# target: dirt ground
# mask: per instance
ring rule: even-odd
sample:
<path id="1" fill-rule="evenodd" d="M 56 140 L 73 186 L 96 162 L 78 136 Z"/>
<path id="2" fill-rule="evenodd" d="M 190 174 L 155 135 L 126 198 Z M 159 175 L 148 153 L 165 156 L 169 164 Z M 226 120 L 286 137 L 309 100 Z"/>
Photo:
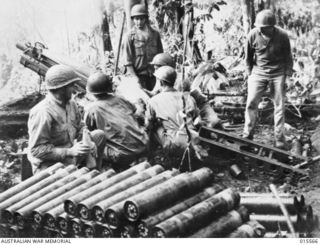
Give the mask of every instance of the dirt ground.
<path id="1" fill-rule="evenodd" d="M 229 167 L 231 163 L 225 157 L 225 167 L 213 167 L 216 172 L 216 182 L 224 184 L 226 186 L 235 188 L 241 192 L 270 192 L 269 185 L 271 182 L 268 176 L 256 174 L 258 172 L 254 171 L 252 175 L 246 168 L 242 169 L 246 177 L 243 179 L 239 179 L 235 178 L 230 174 Z M 320 162 L 316 162 L 309 166 L 310 172 L 310 179 L 299 181 L 296 185 L 286 184 L 276 184 L 279 193 L 282 192 L 290 193 L 299 197 L 302 195 L 305 197 L 306 203 L 312 206 L 314 215 L 320 216 Z M 273 144 L 273 127 L 269 125 L 259 125 L 255 137 L 255 141 L 266 144 L 271 145 Z M 312 133 L 317 125 L 316 123 L 308 123 L 310 127 L 308 134 Z M 320 237 L 320 231 L 319 227 L 314 232 L 313 237 Z M 297 135 L 299 132 L 299 126 L 290 133 Z M 243 131 L 241 126 L 235 133 L 238 135 Z M 313 150 L 311 153 L 313 157 L 318 154 Z M 288 147 L 290 150 L 290 141 L 288 141 Z M 236 165 L 243 166 L 240 162 Z M 221 166 L 224 162 L 220 162 L 219 166 Z"/>
<path id="2" fill-rule="evenodd" d="M 248 168 L 243 164 L 234 159 L 230 159 L 230 156 L 219 155 L 218 157 L 213 156 L 212 161 L 206 165 L 214 171 L 216 183 L 222 184 L 226 187 L 231 187 L 236 189 L 241 192 L 257 192 L 261 193 L 270 192 L 269 185 L 271 182 L 268 176 L 259 173 L 257 169 Z M 320 216 L 320 165 L 318 161 L 310 166 L 310 179 L 299 181 L 296 185 L 286 184 L 277 184 L 277 188 L 279 192 L 284 192 L 299 196 L 304 195 L 307 204 L 311 205 L 313 209 L 314 215 Z M 2 144 L 2 152 L 0 152 L 0 192 L 20 182 L 21 180 L 21 175 L 22 157 L 10 156 L 6 155 L 3 149 L 11 150 L 12 148 L 19 147 L 18 152 L 21 151 L 21 147 L 27 139 L 24 137 L 17 140 L 12 140 L 0 141 Z M 272 145 L 273 140 L 273 127 L 269 125 L 259 125 L 255 137 L 256 142 Z M 236 163 L 244 173 L 245 178 L 236 178 L 230 174 L 230 166 L 235 163 Z M 160 152 L 155 158 L 153 163 L 162 163 L 166 161 Z M 299 133 L 299 124 L 295 129 L 290 133 L 294 135 Z M 313 132 L 317 124 L 315 123 L 310 126 L 309 134 Z M 313 235 L 315 237 L 320 237 L 320 229 L 318 228 Z M 242 126 L 232 133 L 239 135 L 242 130 Z M 316 152 L 312 152 L 313 156 L 317 154 Z M 290 148 L 290 141 L 288 141 L 288 145 Z"/>

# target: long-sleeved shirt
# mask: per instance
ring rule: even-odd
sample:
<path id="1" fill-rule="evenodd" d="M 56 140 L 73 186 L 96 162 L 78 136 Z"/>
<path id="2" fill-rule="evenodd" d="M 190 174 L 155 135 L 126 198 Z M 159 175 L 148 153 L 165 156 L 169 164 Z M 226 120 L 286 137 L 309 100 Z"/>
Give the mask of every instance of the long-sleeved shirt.
<path id="1" fill-rule="evenodd" d="M 194 100 L 189 93 L 185 93 L 179 92 L 173 88 L 162 92 L 156 95 L 150 99 L 147 106 L 146 119 L 147 127 L 151 123 L 162 124 L 158 126 L 163 127 L 164 131 L 158 131 L 168 135 L 176 135 L 177 133 L 186 134 L 183 117 L 184 107 L 182 97 L 183 95 L 185 99 L 185 112 L 187 116 L 187 125 L 190 130 L 194 130 L 193 119 L 198 116 L 199 112 L 197 108 Z M 163 137 L 160 134 L 159 137 Z"/>
<path id="2" fill-rule="evenodd" d="M 269 76 L 273 76 L 284 75 L 291 76 L 292 74 L 293 63 L 291 50 L 289 37 L 285 31 L 277 27 L 274 27 L 274 31 L 272 37 L 268 40 L 264 38 L 259 28 L 255 28 L 250 31 L 247 38 L 245 49 L 245 56 L 246 66 L 248 74 L 252 74 Z"/>
<path id="3" fill-rule="evenodd" d="M 54 162 L 60 161 L 63 162 L 70 162 L 72 158 L 67 159 L 67 149 L 72 147 L 74 141 L 77 137 L 82 127 L 81 122 L 81 115 L 75 102 L 71 99 L 65 106 L 52 95 L 53 94 L 48 93 L 43 101 L 42 101 L 32 108 L 29 114 L 28 126 L 29 140 L 29 146 L 28 157 L 31 163 L 36 167 L 38 167 L 40 163 L 45 161 Z"/>
<path id="4" fill-rule="evenodd" d="M 108 95 L 108 97 L 90 103 L 85 109 L 85 123 L 88 127 L 89 130 L 99 129 L 104 130 L 107 141 L 106 146 L 110 147 L 120 155 L 131 156 L 137 155 L 143 152 L 146 148 L 148 140 L 148 136 L 143 128 L 139 126 L 138 122 L 134 116 L 135 108 L 132 104 L 121 97 L 112 95 Z"/>
<path id="5" fill-rule="evenodd" d="M 150 65 L 149 65 L 152 61 L 155 55 L 160 54 L 158 53 L 163 53 L 163 48 L 159 32 L 150 27 L 151 26 L 146 25 L 146 26 L 142 31 L 134 27 L 130 30 L 126 37 L 124 44 L 124 66 L 133 66 L 134 70 L 137 75 L 150 75 L 149 72 Z"/>

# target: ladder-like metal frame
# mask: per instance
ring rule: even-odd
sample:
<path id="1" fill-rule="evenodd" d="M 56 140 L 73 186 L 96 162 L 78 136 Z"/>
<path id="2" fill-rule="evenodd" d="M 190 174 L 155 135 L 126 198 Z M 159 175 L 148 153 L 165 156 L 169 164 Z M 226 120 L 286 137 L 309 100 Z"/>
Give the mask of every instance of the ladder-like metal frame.
<path id="1" fill-rule="evenodd" d="M 250 160 L 249 162 L 258 163 L 262 163 L 262 165 L 268 165 L 263 167 L 268 169 L 269 167 L 270 172 L 277 172 L 278 174 L 293 175 L 299 178 L 309 176 L 309 174 L 307 170 L 294 167 L 304 162 L 308 162 L 310 158 L 298 155 L 295 155 L 283 150 L 246 139 L 242 138 L 237 135 L 219 130 L 206 127 L 202 127 L 199 132 L 200 141 L 208 144 L 217 148 L 229 151 L 246 158 Z"/>

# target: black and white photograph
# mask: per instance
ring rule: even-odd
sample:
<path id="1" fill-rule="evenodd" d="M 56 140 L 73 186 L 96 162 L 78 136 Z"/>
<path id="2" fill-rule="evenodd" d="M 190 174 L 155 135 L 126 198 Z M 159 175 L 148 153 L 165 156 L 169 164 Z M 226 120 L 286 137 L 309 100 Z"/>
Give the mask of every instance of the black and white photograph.
<path id="1" fill-rule="evenodd" d="M 107 238 L 119 238 L 121 242 L 131 240 L 126 238 L 146 238 L 137 241 L 157 242 L 158 238 L 197 238 L 170 242 L 196 242 L 200 239 L 206 243 L 284 242 L 293 241 L 297 244 L 319 244 L 320 234 L 320 0 L 10 0 L 0 0 L 0 243 L 76 244 L 116 242 Z"/>

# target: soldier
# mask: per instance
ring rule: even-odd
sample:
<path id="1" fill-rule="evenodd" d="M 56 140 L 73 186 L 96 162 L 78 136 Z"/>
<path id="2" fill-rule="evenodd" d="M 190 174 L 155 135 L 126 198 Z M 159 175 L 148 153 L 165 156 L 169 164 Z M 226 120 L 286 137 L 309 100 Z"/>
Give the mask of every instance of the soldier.
<path id="1" fill-rule="evenodd" d="M 162 147 L 164 151 L 168 156 L 181 157 L 188 146 L 190 139 L 193 143 L 197 137 L 197 133 L 193 122 L 199 113 L 194 100 L 189 93 L 180 92 L 173 88 L 177 75 L 175 70 L 169 66 L 163 66 L 156 70 L 154 74 L 155 76 L 160 82 L 162 88 L 160 93 L 151 98 L 147 106 L 146 119 L 146 125 L 151 134 L 155 139 Z M 199 147 L 193 144 L 197 154 Z M 185 122 L 190 133 L 189 137 L 185 125 L 184 127 Z"/>
<path id="2" fill-rule="evenodd" d="M 173 68 L 175 68 L 175 63 L 172 57 L 167 53 L 160 53 L 155 56 L 150 64 L 154 66 L 153 67 L 154 71 L 155 71 L 161 67 L 164 66 L 169 66 Z M 160 82 L 158 81 L 157 80 L 153 89 L 149 94 L 151 96 L 153 96 L 159 93 L 161 88 Z"/>
<path id="3" fill-rule="evenodd" d="M 138 4 L 132 7 L 131 12 L 131 17 L 134 23 L 134 26 L 129 32 L 124 43 L 124 64 L 126 68 L 126 72 L 131 75 L 138 79 L 142 87 L 150 91 L 152 90 L 155 84 L 155 78 L 152 74 L 152 67 L 149 65 L 155 55 L 163 52 L 163 49 L 161 41 L 159 32 L 150 27 L 148 20 L 148 14 L 144 5 Z"/>
<path id="4" fill-rule="evenodd" d="M 87 85 L 87 91 L 94 96 L 95 101 L 89 104 L 85 109 L 85 123 L 89 130 L 94 130 L 99 129 L 104 131 L 107 141 L 104 151 L 104 156 L 108 162 L 116 169 L 121 169 L 129 167 L 129 164 L 138 159 L 146 150 L 148 139 L 145 129 L 140 126 L 135 115 L 136 109 L 130 102 L 118 96 L 112 94 L 112 81 L 110 77 L 100 72 L 91 75 L 88 80 Z"/>
<path id="5" fill-rule="evenodd" d="M 216 127 L 214 126 L 220 125 L 220 120 L 215 112 L 208 102 L 206 97 L 197 89 L 194 90 L 189 93 L 194 99 L 199 110 L 200 116 L 199 124 L 203 126 L 212 127 Z M 154 67 L 155 71 L 159 69 L 160 67 L 165 66 L 169 66 L 175 69 L 175 64 L 173 58 L 167 53 L 161 53 L 156 55 L 151 63 Z M 187 81 L 181 81 L 181 77 L 180 79 L 176 79 L 175 88 L 179 91 L 184 91 L 186 87 L 190 87 Z M 155 86 L 152 92 L 152 95 L 159 93 L 161 86 L 159 81 L 157 81 Z"/>
<path id="6" fill-rule="evenodd" d="M 256 28 L 252 29 L 248 35 L 245 51 L 245 57 L 248 76 L 249 74 L 248 85 L 248 93 L 245 116 L 245 121 L 243 137 L 253 140 L 254 130 L 256 120 L 258 105 L 260 100 L 268 85 L 270 85 L 274 96 L 274 123 L 275 147 L 282 148 L 286 147 L 283 130 L 285 121 L 285 82 L 287 77 L 292 75 L 293 62 L 292 57 L 289 38 L 286 32 L 275 26 L 276 22 L 276 18 L 272 11 L 268 10 L 263 10 L 257 15 L 255 24 Z"/>
<path id="7" fill-rule="evenodd" d="M 74 90 L 74 83 L 80 80 L 74 71 L 69 67 L 62 65 L 55 65 L 47 71 L 45 79 L 48 92 L 45 99 L 32 108 L 29 115 L 28 126 L 29 137 L 28 158 L 32 165 L 34 174 L 58 162 L 62 162 L 67 165 L 72 164 L 76 164 L 89 154 L 90 151 L 97 151 L 98 154 L 97 161 L 101 161 L 101 157 L 105 142 L 103 131 L 99 130 L 91 132 L 91 137 L 94 143 L 92 149 L 81 141 L 74 143 L 75 140 L 80 136 L 80 132 L 82 128 L 81 121 L 81 115 L 75 102 L 72 98 L 72 94 Z"/>

